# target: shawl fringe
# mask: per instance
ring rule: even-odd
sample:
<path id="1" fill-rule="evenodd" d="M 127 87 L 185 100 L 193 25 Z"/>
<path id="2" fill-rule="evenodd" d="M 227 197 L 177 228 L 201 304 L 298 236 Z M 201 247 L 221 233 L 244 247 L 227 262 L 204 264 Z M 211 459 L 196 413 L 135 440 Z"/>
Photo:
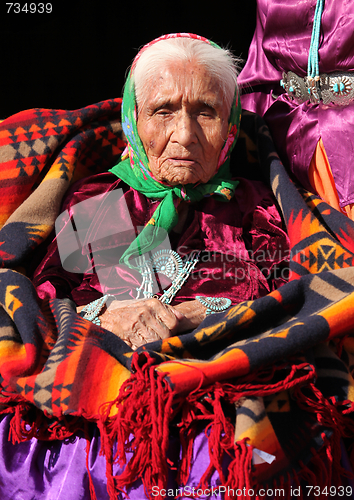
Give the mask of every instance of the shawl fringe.
<path id="1" fill-rule="evenodd" d="M 166 489 L 170 464 L 167 455 L 171 423 L 177 427 L 181 444 L 182 456 L 178 467 L 177 482 L 182 488 L 187 484 L 192 464 L 193 445 L 199 426 L 203 423 L 208 441 L 210 462 L 201 478 L 197 490 L 209 488 L 212 474 L 217 470 L 225 500 L 231 500 L 236 490 L 240 499 L 246 500 L 262 498 L 259 494 L 260 487 L 283 488 L 286 500 L 292 498 L 295 487 L 303 494 L 300 487 L 302 480 L 320 487 L 321 491 L 327 487 L 341 485 L 341 481 L 350 474 L 341 466 L 341 437 L 354 437 L 354 423 L 349 416 L 353 411 L 354 405 L 349 401 L 338 402 L 333 398 L 326 399 L 314 384 L 315 374 L 314 367 L 307 363 L 297 363 L 282 365 L 226 383 L 217 382 L 210 387 L 199 388 L 184 397 L 175 394 L 166 375 L 156 370 L 155 360 L 146 353 L 135 353 L 132 362 L 132 376 L 124 383 L 116 400 L 104 405 L 99 416 L 95 419 L 101 434 L 101 453 L 106 459 L 107 489 L 111 500 L 116 499 L 118 491 L 128 497 L 127 490 L 137 479 L 141 478 L 147 497 L 160 499 L 155 492 Z M 234 443 L 234 423 L 225 410 L 225 404 L 233 405 L 246 397 L 259 397 L 273 394 L 292 388 L 293 396 L 301 408 L 316 415 L 318 424 L 331 431 L 330 437 L 323 431 L 322 436 L 323 445 L 320 450 L 311 450 L 312 457 L 309 463 L 299 462 L 299 469 L 289 471 L 287 477 L 274 478 L 266 485 L 259 486 L 252 461 L 253 448 L 248 437 Z M 88 423 L 79 417 L 64 416 L 55 422 L 17 395 L 3 393 L 2 402 L 9 405 L 0 414 L 14 414 L 10 424 L 10 438 L 13 443 L 29 440 L 33 437 L 40 439 L 64 439 L 71 436 L 80 429 L 88 435 Z M 113 476 L 113 463 L 118 463 L 124 470 L 119 476 Z M 92 479 L 89 473 L 91 500 L 97 500 Z M 227 475 L 223 467 L 224 456 L 231 457 Z M 35 414 L 32 424 L 29 416 Z M 285 376 L 278 376 L 286 370 Z"/>
<path id="2" fill-rule="evenodd" d="M 319 424 L 332 430 L 330 439 L 322 432 L 323 447 L 319 450 L 311 450 L 313 455 L 309 464 L 300 463 L 299 470 L 291 470 L 287 476 L 271 480 L 268 487 L 283 488 L 286 500 L 292 498 L 294 487 L 299 487 L 303 479 L 323 488 L 341 484 L 341 479 L 349 475 L 341 465 L 341 455 L 340 442 L 341 436 L 354 436 L 354 425 L 348 417 L 354 408 L 346 401 L 339 403 L 333 400 L 326 400 L 313 383 L 316 377 L 314 366 L 307 363 L 286 364 L 239 379 L 233 383 L 215 383 L 212 387 L 198 388 L 183 398 L 176 395 L 168 382 L 166 375 L 155 370 L 154 360 L 146 354 L 146 363 L 141 365 L 141 357 L 135 356 L 132 363 L 134 372 L 131 378 L 125 383 L 117 400 L 107 405 L 99 424 L 102 437 L 102 452 L 107 458 L 107 474 L 110 498 L 114 500 L 117 491 L 124 492 L 138 478 L 142 479 L 148 498 L 161 498 L 151 493 L 154 485 L 159 491 L 166 489 L 169 463 L 166 457 L 169 441 L 168 437 L 171 423 L 176 420 L 181 446 L 181 460 L 178 466 L 177 482 L 180 488 L 186 486 L 191 471 L 194 439 L 202 421 L 208 441 L 210 462 L 195 490 L 210 488 L 211 475 L 217 470 L 225 500 L 231 500 L 236 490 L 240 499 L 262 498 L 258 493 L 260 489 L 252 462 L 253 450 L 248 437 L 234 443 L 234 423 L 224 410 L 225 404 L 234 404 L 246 397 L 271 395 L 287 389 L 294 389 L 294 396 L 303 409 L 316 414 Z M 112 465 L 115 461 L 125 468 L 122 474 L 114 477 L 112 471 Z M 223 460 L 227 455 L 232 458 L 227 475 L 223 467 Z M 281 373 L 285 369 L 287 373 L 282 379 L 272 383 L 276 372 Z M 113 407 L 119 410 L 116 416 L 110 416 Z M 113 457 L 113 442 L 117 442 L 117 451 Z M 309 392 L 309 396 L 304 395 L 304 387 Z"/>

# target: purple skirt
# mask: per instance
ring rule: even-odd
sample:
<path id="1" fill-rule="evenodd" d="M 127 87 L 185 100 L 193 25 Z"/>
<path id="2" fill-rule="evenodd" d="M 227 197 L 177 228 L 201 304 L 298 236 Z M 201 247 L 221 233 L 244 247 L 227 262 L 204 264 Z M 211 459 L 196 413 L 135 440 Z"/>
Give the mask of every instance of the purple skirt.
<path id="1" fill-rule="evenodd" d="M 8 441 L 10 416 L 4 416 L 0 423 L 0 500 L 91 500 L 87 464 L 87 441 L 82 434 L 62 441 L 41 441 L 34 438 L 28 441 L 13 445 Z M 197 490 L 198 484 L 209 463 L 208 441 L 203 431 L 196 438 L 194 445 L 191 473 L 188 483 L 182 488 L 176 484 L 174 466 L 170 468 L 166 494 L 166 498 L 174 498 L 181 494 L 181 498 L 191 498 L 192 492 Z M 96 496 L 98 500 L 108 500 L 105 457 L 99 454 L 101 446 L 99 432 L 95 426 L 90 443 L 88 458 L 88 466 Z M 218 476 L 215 472 L 211 480 L 210 491 L 206 490 L 200 498 L 219 500 L 223 497 L 222 488 L 219 488 Z M 137 480 L 127 492 L 131 500 L 143 500 L 147 498 L 141 480 Z M 180 453 L 179 439 L 171 437 L 168 457 L 171 463 L 177 464 Z M 118 465 L 113 465 L 113 474 L 119 474 L 121 470 Z M 152 494 L 158 497 L 159 491 L 156 487 Z M 118 495 L 117 500 L 125 499 L 124 495 Z M 228 465 L 225 461 L 225 471 Z"/>
<path id="2" fill-rule="evenodd" d="M 100 435 L 95 426 L 91 439 L 87 458 L 87 439 L 81 434 L 62 441 L 41 441 L 34 438 L 14 445 L 8 441 L 10 416 L 4 416 L 0 423 L 0 500 L 91 500 L 88 469 L 90 473 L 97 500 L 108 500 L 105 457 L 99 454 L 100 448 Z M 153 487 L 152 497 L 158 497 L 160 493 L 167 498 L 190 499 L 195 492 L 201 500 L 223 500 L 226 488 L 220 485 L 217 471 L 212 475 L 209 488 L 198 488 L 199 481 L 209 464 L 208 440 L 203 430 L 195 437 L 189 481 L 183 488 L 176 483 L 175 471 L 180 455 L 180 446 L 178 438 L 171 436 L 168 457 L 171 466 L 166 491 L 159 491 L 158 487 Z M 142 500 L 147 499 L 141 480 L 137 480 L 127 491 L 130 500 Z M 354 498 L 354 481 L 343 477 L 344 495 L 341 490 L 335 495 L 329 495 L 333 499 Z M 343 445 L 342 447 L 342 466 L 350 472 L 351 467 Z M 223 464 L 224 474 L 227 471 L 231 458 L 226 458 Z M 122 469 L 117 465 L 113 465 L 113 474 L 118 475 Z M 231 495 L 242 497 L 237 490 L 231 490 Z M 279 498 L 267 495 L 265 490 L 264 500 Z M 305 485 L 300 487 L 303 492 L 308 492 L 309 488 Z M 123 500 L 126 496 L 118 494 L 117 500 Z M 295 497 L 298 490 L 298 485 L 294 489 Z"/>

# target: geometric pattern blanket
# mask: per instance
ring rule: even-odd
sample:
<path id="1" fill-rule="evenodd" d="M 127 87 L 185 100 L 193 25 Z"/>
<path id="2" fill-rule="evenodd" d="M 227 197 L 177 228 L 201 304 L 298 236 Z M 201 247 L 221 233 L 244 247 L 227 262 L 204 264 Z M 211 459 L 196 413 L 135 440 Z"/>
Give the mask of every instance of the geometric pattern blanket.
<path id="1" fill-rule="evenodd" d="M 64 194 L 75 180 L 107 169 L 116 164 L 124 147 L 124 138 L 120 125 L 120 99 L 112 99 L 75 111 L 35 109 L 22 112 L 0 123 L 1 198 L 0 215 L 0 391 L 1 414 L 13 414 L 9 439 L 16 443 L 33 437 L 44 440 L 63 439 L 83 429 L 89 440 L 90 426 L 93 421 L 100 429 L 103 452 L 107 460 L 107 488 L 112 498 L 139 477 L 143 480 L 147 494 L 152 497 L 152 486 L 165 486 L 169 464 L 166 457 L 170 428 L 177 429 L 183 450 L 178 472 L 181 485 L 188 480 L 194 436 L 204 426 L 209 442 L 210 463 L 199 483 L 204 487 L 216 469 L 219 473 L 221 485 L 240 490 L 239 498 L 256 498 L 260 488 L 281 487 L 289 499 L 298 485 L 305 484 L 320 488 L 320 498 L 329 494 L 331 487 L 347 488 L 349 472 L 344 470 L 342 451 L 344 447 L 350 460 L 354 434 L 354 387 L 352 375 L 354 347 L 354 223 L 312 194 L 301 189 L 290 179 L 279 160 L 264 122 L 255 115 L 243 111 L 241 132 L 234 155 L 248 177 L 263 178 L 272 188 L 284 218 L 291 244 L 289 282 L 267 296 L 238 304 L 224 313 L 210 316 L 193 332 L 145 345 L 134 352 L 116 336 L 77 315 L 65 300 L 39 300 L 31 281 L 31 271 L 38 261 L 43 245 L 50 239 Z M 112 475 L 112 464 L 116 461 L 125 466 L 119 477 Z M 228 473 L 221 467 L 225 456 L 229 457 Z"/>

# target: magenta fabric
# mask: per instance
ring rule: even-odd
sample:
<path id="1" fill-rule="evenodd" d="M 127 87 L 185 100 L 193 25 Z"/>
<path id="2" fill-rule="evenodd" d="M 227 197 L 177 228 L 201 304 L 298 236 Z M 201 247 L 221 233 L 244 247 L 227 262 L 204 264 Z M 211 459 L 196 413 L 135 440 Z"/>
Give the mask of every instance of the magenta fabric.
<path id="1" fill-rule="evenodd" d="M 354 131 L 354 103 L 344 106 L 305 103 L 299 104 L 289 98 L 279 84 L 283 72 L 292 71 L 302 77 L 306 76 L 308 58 L 316 0 L 257 0 L 258 7 L 256 28 L 249 52 L 248 59 L 239 77 L 239 83 L 243 89 L 242 102 L 243 108 L 257 113 L 264 117 L 270 129 L 274 142 L 283 162 L 306 188 L 312 190 L 308 177 L 308 168 L 318 140 L 322 139 L 330 164 L 342 207 L 350 203 L 354 203 L 354 170 L 351 166 L 354 155 L 353 137 Z M 346 72 L 354 70 L 353 34 L 354 30 L 354 3 L 349 0 L 325 0 L 322 17 L 319 56 L 319 73 Z"/>
<path id="2" fill-rule="evenodd" d="M 193 250 L 202 250 L 198 264 L 176 297 L 172 305 L 193 298 L 197 295 L 230 297 L 233 304 L 263 296 L 285 282 L 287 278 L 287 261 L 289 257 L 289 242 L 271 191 L 262 183 L 239 178 L 240 184 L 232 200 L 227 203 L 210 196 L 195 204 L 190 204 L 188 215 L 182 232 L 169 234 L 171 247 L 184 257 Z M 85 209 L 85 223 L 76 228 L 80 240 L 86 242 L 80 249 L 70 248 L 73 242 L 68 241 L 65 247 L 70 256 L 63 265 L 68 268 L 67 261 L 74 272 L 63 270 L 56 239 L 49 246 L 47 254 L 35 273 L 34 282 L 40 297 L 72 298 L 77 305 L 83 305 L 106 293 L 116 295 L 119 300 L 134 299 L 142 278 L 138 272 L 119 265 L 119 258 L 133 238 L 129 225 L 131 220 L 135 228 L 144 226 L 154 212 L 159 201 L 150 200 L 118 179 L 112 174 L 104 173 L 78 182 L 67 197 L 63 207 L 64 212 L 69 210 L 74 220 L 78 220 L 78 203 L 90 197 L 90 204 Z M 121 187 L 125 195 L 114 203 L 106 204 L 102 202 L 104 194 Z M 96 273 L 92 272 L 93 262 Z"/>

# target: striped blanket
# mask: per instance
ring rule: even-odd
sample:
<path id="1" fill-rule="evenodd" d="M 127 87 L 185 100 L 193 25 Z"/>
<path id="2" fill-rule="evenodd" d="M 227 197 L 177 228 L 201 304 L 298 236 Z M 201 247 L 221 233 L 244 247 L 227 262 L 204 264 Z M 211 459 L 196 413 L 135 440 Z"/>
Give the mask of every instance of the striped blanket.
<path id="1" fill-rule="evenodd" d="M 180 485 L 187 482 L 194 438 L 203 423 L 209 442 L 210 463 L 199 483 L 204 487 L 216 469 L 222 485 L 243 491 L 241 497 L 248 498 L 260 488 L 282 486 L 290 498 L 295 487 L 303 483 L 324 488 L 346 484 L 348 473 L 344 468 L 342 451 L 346 448 L 349 458 L 354 435 L 354 388 L 352 375 L 354 343 L 354 223 L 313 195 L 296 186 L 288 176 L 279 160 L 264 122 L 258 116 L 243 112 L 241 133 L 234 155 L 240 166 L 240 175 L 265 180 L 272 188 L 283 215 L 291 241 L 290 282 L 263 298 L 242 303 L 221 314 L 210 316 L 193 332 L 146 345 L 134 352 L 116 336 L 81 318 L 64 299 L 39 300 L 31 281 L 31 274 L 42 254 L 42 247 L 50 239 L 63 196 L 74 180 L 106 170 L 116 163 L 124 147 L 124 139 L 120 125 L 120 99 L 112 99 L 75 111 L 32 109 L 10 117 L 0 124 L 0 222 L 0 389 L 1 414 L 12 414 L 9 439 L 16 443 L 33 437 L 46 440 L 65 439 L 80 430 L 89 433 L 90 421 L 99 426 L 107 462 L 108 489 L 112 498 L 138 477 L 142 477 L 147 492 L 152 496 L 153 486 L 163 488 L 166 482 L 169 464 L 166 458 L 170 425 L 178 429 L 183 451 L 178 472 Z M 126 466 L 120 477 L 113 477 L 112 464 L 115 460 Z M 228 475 L 221 466 L 225 455 L 231 457 Z"/>

